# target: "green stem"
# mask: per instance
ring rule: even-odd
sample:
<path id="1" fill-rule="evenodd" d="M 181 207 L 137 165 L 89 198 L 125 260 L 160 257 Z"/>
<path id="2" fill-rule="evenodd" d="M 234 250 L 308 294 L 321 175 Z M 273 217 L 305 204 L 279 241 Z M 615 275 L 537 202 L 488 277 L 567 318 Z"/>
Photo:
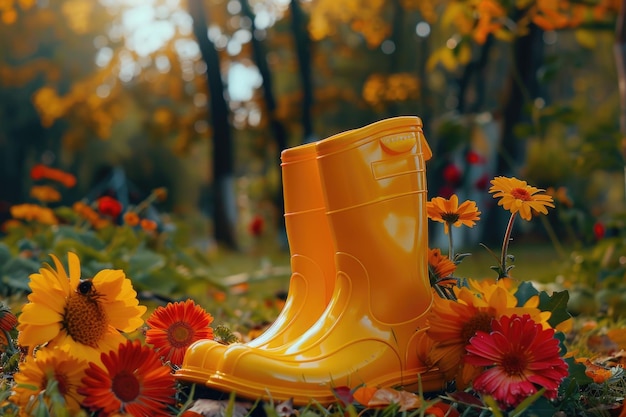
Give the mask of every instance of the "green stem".
<path id="1" fill-rule="evenodd" d="M 452 226 L 450 223 L 448 229 L 448 236 L 449 246 L 448 255 L 449 259 L 454 262 L 454 255 L 452 230 Z"/>
<path id="2" fill-rule="evenodd" d="M 517 212 L 511 214 L 505 233 L 503 241 L 500 262 L 500 270 L 498 279 L 508 277 L 507 263 L 508 247 L 511 240 L 512 229 L 514 221 L 517 216 Z"/>
<path id="3" fill-rule="evenodd" d="M 2 329 L 2 331 L 7 342 L 5 353 L 6 353 L 8 357 L 10 357 L 17 353 L 17 350 L 9 331 Z"/>

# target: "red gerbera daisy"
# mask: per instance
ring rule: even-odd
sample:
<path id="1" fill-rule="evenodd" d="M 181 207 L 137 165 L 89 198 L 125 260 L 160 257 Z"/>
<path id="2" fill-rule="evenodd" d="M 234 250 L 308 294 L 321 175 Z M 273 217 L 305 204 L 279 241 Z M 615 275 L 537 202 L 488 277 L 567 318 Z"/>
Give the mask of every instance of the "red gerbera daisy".
<path id="1" fill-rule="evenodd" d="M 110 415 L 114 413 L 125 413 L 136 416 L 166 417 L 170 415 L 166 406 L 174 404 L 175 384 L 174 378 L 169 367 L 163 365 L 156 353 L 149 346 L 144 346 L 137 340 L 119 344 L 119 350 L 101 354 L 103 368 L 91 362 L 85 372 L 85 377 L 81 380 L 82 386 L 77 392 L 85 396 L 82 405 L 93 411 L 98 411 L 104 415 Z"/>
<path id="2" fill-rule="evenodd" d="M 522 316 L 514 315 L 492 320 L 492 332 L 479 331 L 470 339 L 470 343 L 466 348 L 468 353 L 464 360 L 471 365 L 490 367 L 473 380 L 473 387 L 477 392 L 492 395 L 503 408 L 514 407 L 542 387 L 546 389 L 545 396 L 552 399 L 556 397 L 558 387 L 568 373 L 568 366 L 560 356 L 559 340 L 554 337 L 554 328 L 543 329 L 541 325 L 532 320 L 528 314 Z"/>
<path id="3" fill-rule="evenodd" d="M 213 320 L 212 315 L 189 299 L 183 302 L 169 303 L 164 307 L 158 307 L 145 322 L 151 328 L 146 331 L 146 342 L 154 346 L 155 350 L 160 354 L 164 361 L 168 361 L 175 365 L 182 364 L 186 350 L 194 341 L 205 339 L 213 339 L 213 329 L 209 326 Z"/>

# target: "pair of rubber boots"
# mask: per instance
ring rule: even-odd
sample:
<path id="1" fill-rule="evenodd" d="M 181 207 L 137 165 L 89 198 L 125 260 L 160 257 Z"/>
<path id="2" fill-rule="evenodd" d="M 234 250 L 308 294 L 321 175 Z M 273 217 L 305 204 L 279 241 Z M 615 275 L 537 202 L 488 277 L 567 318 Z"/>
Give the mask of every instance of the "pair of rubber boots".
<path id="1" fill-rule="evenodd" d="M 292 274 L 286 303 L 274 324 L 259 337 L 250 342 L 225 345 L 209 340 L 198 341 L 189 348 L 177 377 L 220 391 L 234 392 L 240 397 L 254 399 L 293 400 L 296 405 L 304 405 L 313 400 L 326 405 L 337 400 L 331 388 L 342 386 L 402 387 L 417 390 L 419 383 L 425 392 L 442 389 L 443 379 L 439 372 L 427 369 L 418 357 L 420 335 L 426 328 L 425 316 L 433 301 L 427 273 L 427 234 L 425 161 L 432 156 L 423 134 L 419 117 L 404 116 L 384 120 L 313 143 L 287 149 L 281 154 L 282 162 L 286 230 L 290 247 Z"/>

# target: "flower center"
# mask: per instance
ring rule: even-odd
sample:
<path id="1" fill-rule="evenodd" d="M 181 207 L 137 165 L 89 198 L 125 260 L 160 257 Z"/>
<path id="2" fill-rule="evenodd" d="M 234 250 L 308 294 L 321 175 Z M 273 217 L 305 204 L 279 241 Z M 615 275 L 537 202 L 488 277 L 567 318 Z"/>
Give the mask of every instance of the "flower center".
<path id="1" fill-rule="evenodd" d="M 62 396 L 66 396 L 69 391 L 69 383 L 67 378 L 64 374 L 54 371 L 53 376 L 49 373 L 42 378 L 40 386 L 41 391 L 45 391 L 48 387 L 50 380 L 50 376 L 52 376 L 52 380 L 55 380 L 57 383 L 57 388 L 59 392 Z"/>
<path id="2" fill-rule="evenodd" d="M 77 342 L 93 347 L 97 347 L 98 343 L 105 335 L 108 327 L 108 318 L 101 304 L 94 298 L 88 294 L 84 294 L 77 292 L 71 294 L 68 299 L 65 308 L 63 320 L 63 325 L 68 334 Z"/>
<path id="3" fill-rule="evenodd" d="M 467 343 L 479 330 L 487 332 L 491 331 L 491 322 L 494 316 L 485 312 L 479 312 L 472 317 L 469 321 L 464 324 L 461 329 L 461 337 L 463 341 Z"/>
<path id="4" fill-rule="evenodd" d="M 459 216 L 460 217 L 458 213 L 452 212 L 453 213 L 445 212 L 447 213 L 443 213 L 442 216 L 441 216 L 444 221 L 449 224 L 453 224 L 455 223 L 459 220 Z"/>
<path id="5" fill-rule="evenodd" d="M 140 384 L 137 378 L 131 373 L 127 371 L 122 371 L 115 375 L 112 381 L 112 391 L 121 401 L 126 403 L 135 400 L 139 396 L 140 390 Z"/>
<path id="6" fill-rule="evenodd" d="M 185 322 L 180 321 L 175 323 L 168 328 L 168 340 L 172 346 L 179 348 L 183 347 L 187 347 L 191 342 L 192 337 L 194 333 L 192 328 Z"/>
<path id="7" fill-rule="evenodd" d="M 528 361 L 525 355 L 521 352 L 517 351 L 512 351 L 514 352 L 509 352 L 503 355 L 502 362 L 502 367 L 508 375 L 519 375 L 523 373 L 523 371 L 527 369 Z"/>
<path id="8" fill-rule="evenodd" d="M 529 201 L 533 199 L 526 189 L 519 188 L 516 188 L 511 191 L 511 195 L 515 198 L 524 201 Z"/>

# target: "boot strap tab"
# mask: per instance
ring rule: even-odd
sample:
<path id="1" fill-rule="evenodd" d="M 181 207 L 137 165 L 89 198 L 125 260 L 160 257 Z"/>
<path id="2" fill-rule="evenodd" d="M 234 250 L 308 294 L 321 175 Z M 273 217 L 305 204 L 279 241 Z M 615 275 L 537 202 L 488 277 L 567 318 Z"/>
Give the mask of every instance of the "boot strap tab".
<path id="1" fill-rule="evenodd" d="M 410 155 L 373 162 L 371 166 L 374 178 L 377 180 L 393 177 L 406 174 L 420 173 L 425 171 L 424 164 L 424 157 L 420 154 L 410 154 Z"/>
<path id="2" fill-rule="evenodd" d="M 414 132 L 404 132 L 396 134 L 382 137 L 380 140 L 382 147 L 387 153 L 394 154 L 404 153 L 411 150 L 417 143 L 417 140 Z"/>

